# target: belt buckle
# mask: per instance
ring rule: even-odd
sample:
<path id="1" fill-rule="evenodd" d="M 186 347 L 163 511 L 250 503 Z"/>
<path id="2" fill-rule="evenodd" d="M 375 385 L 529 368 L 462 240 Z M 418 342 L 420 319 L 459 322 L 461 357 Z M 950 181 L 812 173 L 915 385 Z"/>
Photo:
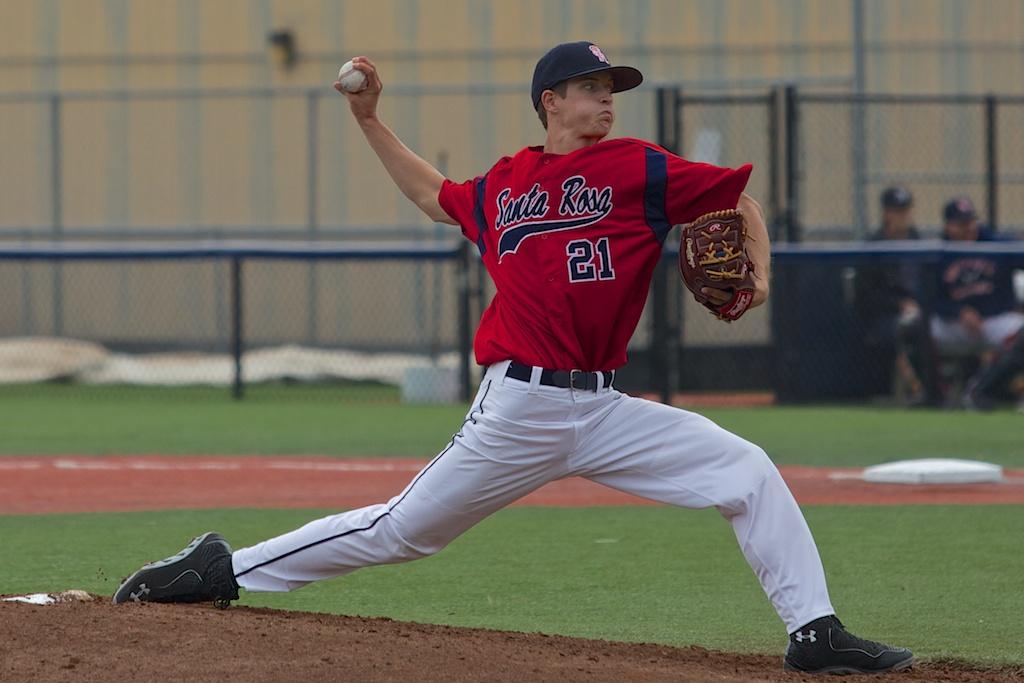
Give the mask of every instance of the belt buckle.
<path id="1" fill-rule="evenodd" d="M 569 384 L 571 389 L 586 389 L 585 383 L 586 385 L 585 379 L 583 386 L 576 386 L 576 377 L 578 376 L 585 375 L 584 371 L 576 369 L 574 369 L 569 371 L 570 379 Z"/>

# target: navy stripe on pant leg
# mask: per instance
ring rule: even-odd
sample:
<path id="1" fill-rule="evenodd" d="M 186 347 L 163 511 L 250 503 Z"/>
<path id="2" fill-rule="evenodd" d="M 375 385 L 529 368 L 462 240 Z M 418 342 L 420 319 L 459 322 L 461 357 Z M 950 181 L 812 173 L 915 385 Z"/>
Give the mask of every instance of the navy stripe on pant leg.
<path id="1" fill-rule="evenodd" d="M 456 439 L 463 436 L 461 430 L 453 436 L 449 445 L 428 464 L 406 488 L 402 496 L 383 513 L 376 518 L 367 526 L 350 530 L 310 543 L 258 564 L 235 575 L 237 579 L 255 570 L 322 544 L 327 543 L 352 534 L 370 530 L 382 519 L 390 514 L 407 496 L 415 485 L 456 443 Z M 469 422 L 475 423 L 474 412 L 483 413 L 483 404 L 492 385 L 489 381 L 481 399 L 477 410 L 471 410 L 469 416 L 462 426 Z"/>

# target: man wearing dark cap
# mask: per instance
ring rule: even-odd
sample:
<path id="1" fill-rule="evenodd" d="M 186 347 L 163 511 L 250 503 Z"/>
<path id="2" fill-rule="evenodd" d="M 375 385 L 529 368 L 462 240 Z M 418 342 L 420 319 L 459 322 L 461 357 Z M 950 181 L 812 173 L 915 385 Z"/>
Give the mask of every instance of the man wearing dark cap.
<path id="1" fill-rule="evenodd" d="M 536 63 L 530 101 L 546 129 L 546 142 L 501 159 L 484 174 L 463 183 L 452 182 L 409 149 L 376 116 L 382 80 L 365 56 L 352 60 L 369 84 L 357 94 L 343 91 L 358 125 L 397 186 L 431 219 L 455 225 L 475 245 L 497 291 L 475 334 L 475 354 L 484 376 L 468 416 L 448 445 L 400 493 L 387 502 L 316 520 L 299 529 L 232 553 L 224 539 L 210 531 L 177 555 L 138 571 L 115 592 L 114 602 L 232 600 L 240 590 L 285 591 L 368 566 L 407 561 L 433 554 L 489 515 L 551 481 L 575 475 L 664 503 L 690 508 L 717 508 L 731 524 L 745 556 L 791 636 L 785 666 L 803 671 L 876 672 L 907 668 L 914 661 L 910 651 L 856 638 L 835 618 L 817 548 L 796 501 L 765 451 L 696 414 L 621 393 L 613 387 L 616 371 L 626 363 L 626 348 L 640 318 L 655 269 L 671 227 L 714 211 L 739 208 L 745 213 L 755 278 L 754 306 L 767 299 L 770 262 L 768 237 L 759 204 L 743 192 L 752 167 L 728 168 L 690 162 L 651 143 L 631 138 L 607 139 L 614 121 L 613 94 L 639 86 L 643 76 L 633 67 L 613 66 L 597 44 L 579 42 L 557 45 Z M 728 302 L 732 293 L 707 293 Z"/>
<path id="2" fill-rule="evenodd" d="M 942 262 L 935 311 L 931 323 L 931 333 L 940 352 L 951 355 L 978 354 L 981 358 L 981 368 L 967 383 L 961 402 L 967 409 L 988 409 L 994 406 L 994 396 L 1024 368 L 1024 314 L 1020 311 L 1013 287 L 1013 271 L 1005 261 L 986 254 L 951 255 Z M 943 207 L 943 237 L 949 244 L 1002 241 L 995 232 L 982 226 L 973 203 L 968 197 L 955 197 Z"/>
<path id="3" fill-rule="evenodd" d="M 865 345 L 870 361 L 865 371 L 870 377 L 869 386 L 872 391 L 885 393 L 891 388 L 893 368 L 901 380 L 904 390 L 900 398 L 908 406 L 935 405 L 940 403 L 931 356 L 927 327 L 918 302 L 918 290 L 921 280 L 920 267 L 909 263 L 863 265 L 857 270 L 856 291 L 856 308 L 865 332 Z M 882 192 L 880 198 L 882 217 L 881 226 L 869 237 L 869 241 L 902 240 L 918 240 L 921 236 L 912 221 L 913 196 L 909 190 L 901 186 L 891 186 Z"/>
<path id="4" fill-rule="evenodd" d="M 872 236 L 872 240 L 887 240 L 919 239 L 919 233 L 913 222 L 912 210 L 913 206 L 913 196 L 907 188 L 900 186 L 892 186 L 887 188 L 881 193 L 880 201 L 882 212 L 882 224 L 879 230 Z"/>

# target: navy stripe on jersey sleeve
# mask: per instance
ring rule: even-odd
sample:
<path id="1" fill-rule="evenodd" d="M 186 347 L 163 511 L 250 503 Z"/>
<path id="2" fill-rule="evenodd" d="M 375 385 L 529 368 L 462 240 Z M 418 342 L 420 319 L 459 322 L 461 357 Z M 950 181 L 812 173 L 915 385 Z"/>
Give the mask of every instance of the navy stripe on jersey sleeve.
<path id="1" fill-rule="evenodd" d="M 478 236 L 476 242 L 481 258 L 486 252 L 485 236 L 487 231 L 487 223 L 483 208 L 486 194 L 486 176 L 482 176 L 476 180 L 475 184 L 476 194 L 476 199 L 474 209 L 474 217 L 478 231 Z"/>
<path id="2" fill-rule="evenodd" d="M 645 165 L 646 179 L 644 193 L 644 203 L 645 219 L 647 224 L 653 232 L 658 242 L 663 244 L 672 226 L 667 216 L 666 207 L 667 163 L 665 154 L 659 151 L 648 147 L 645 151 Z"/>

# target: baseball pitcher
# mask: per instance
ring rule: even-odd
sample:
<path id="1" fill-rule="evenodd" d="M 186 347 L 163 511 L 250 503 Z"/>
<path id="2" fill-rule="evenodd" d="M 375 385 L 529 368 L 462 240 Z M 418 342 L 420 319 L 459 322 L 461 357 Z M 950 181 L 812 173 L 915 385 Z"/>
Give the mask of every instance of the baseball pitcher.
<path id="1" fill-rule="evenodd" d="M 487 369 L 468 415 L 450 443 L 391 501 L 312 521 L 297 530 L 234 552 L 218 533 L 204 533 L 175 556 L 143 567 L 119 586 L 113 601 L 214 602 L 225 607 L 240 591 L 288 591 L 367 566 L 401 562 L 432 555 L 487 516 L 553 480 L 576 475 L 645 498 L 687 508 L 715 507 L 732 525 L 741 550 L 790 635 L 784 667 L 807 672 L 879 672 L 908 668 L 914 660 L 910 651 L 855 637 L 836 619 L 816 545 L 799 507 L 765 451 L 697 414 L 620 393 L 614 388 L 615 372 L 627 362 L 626 346 L 641 316 L 654 270 L 672 225 L 686 224 L 680 266 L 697 299 L 723 319 L 732 320 L 767 300 L 770 271 L 769 242 L 759 204 L 743 192 L 752 166 L 734 169 L 690 162 L 653 144 L 633 138 L 609 139 L 615 118 L 615 94 L 639 86 L 643 75 L 630 66 L 613 66 L 597 44 L 576 42 L 555 46 L 537 62 L 532 81 L 532 105 L 546 131 L 545 143 L 504 157 L 483 174 L 465 182 L 452 182 L 407 147 L 376 115 L 383 83 L 372 61 L 360 56 L 352 63 L 367 79 L 358 92 L 334 83 L 350 103 L 352 115 L 398 188 L 432 220 L 456 225 L 474 245 L 497 290 L 480 322 L 475 341 L 476 360 Z"/>

